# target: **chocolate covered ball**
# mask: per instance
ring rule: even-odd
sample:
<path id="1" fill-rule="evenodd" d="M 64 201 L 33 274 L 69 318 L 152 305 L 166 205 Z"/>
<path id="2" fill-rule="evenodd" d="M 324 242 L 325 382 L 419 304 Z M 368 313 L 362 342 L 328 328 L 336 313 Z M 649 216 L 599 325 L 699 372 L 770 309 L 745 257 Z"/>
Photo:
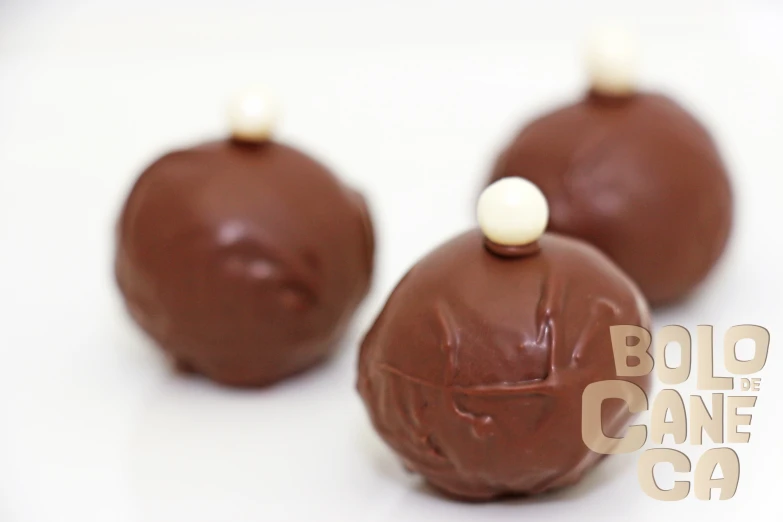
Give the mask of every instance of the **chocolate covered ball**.
<path id="1" fill-rule="evenodd" d="M 244 97 L 232 110 L 234 137 L 166 154 L 143 172 L 130 193 L 119 220 L 115 275 L 132 317 L 181 368 L 196 372 L 225 385 L 262 386 L 309 368 L 328 357 L 335 350 L 353 314 L 368 291 L 373 269 L 373 230 L 365 202 L 359 194 L 342 184 L 325 166 L 296 149 L 269 138 L 270 115 L 262 100 Z"/>
<path id="2" fill-rule="evenodd" d="M 584 445 L 581 428 L 582 392 L 592 382 L 617 379 L 610 336 L 611 325 L 636 325 L 650 328 L 647 306 L 635 284 L 606 256 L 586 242 L 550 233 L 539 236 L 547 222 L 541 194 L 525 180 L 509 178 L 487 188 L 479 203 L 479 228 L 450 240 L 419 261 L 398 284 L 362 344 L 359 365 L 358 388 L 376 430 L 401 459 L 407 469 L 423 476 L 430 484 L 449 495 L 466 500 L 485 500 L 508 495 L 535 494 L 573 484 L 602 457 Z M 603 430 L 608 438 L 621 435 L 632 416 L 623 401 L 608 401 L 602 406 Z M 649 377 L 623 378 L 649 390 Z"/>
<path id="3" fill-rule="evenodd" d="M 585 240 L 602 250 L 635 280 L 652 305 L 668 304 L 684 297 L 705 279 L 724 251 L 732 224 L 732 193 L 725 165 L 710 134 L 688 111 L 666 96 L 634 90 L 629 87 L 628 56 L 600 46 L 592 52 L 593 87 L 583 99 L 538 118 L 523 129 L 500 156 L 488 182 L 514 176 L 526 177 L 540 187 L 549 201 L 551 212 L 549 230 Z M 618 42 L 608 41 L 605 45 L 619 46 Z"/>

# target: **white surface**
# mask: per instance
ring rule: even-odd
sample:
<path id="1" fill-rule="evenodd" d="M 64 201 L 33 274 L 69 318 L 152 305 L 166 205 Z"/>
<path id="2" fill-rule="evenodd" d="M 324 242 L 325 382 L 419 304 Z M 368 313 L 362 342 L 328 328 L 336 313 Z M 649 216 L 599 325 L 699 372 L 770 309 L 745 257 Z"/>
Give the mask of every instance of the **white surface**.
<path id="1" fill-rule="evenodd" d="M 485 236 L 496 244 L 516 246 L 526 245 L 538 240 L 548 225 L 549 209 L 545 197 L 538 187 L 527 179 L 512 177 L 496 181 L 481 192 L 477 205 L 477 223 Z"/>
<path id="2" fill-rule="evenodd" d="M 379 521 L 568 520 L 780 520 L 781 419 L 778 415 L 783 373 L 777 347 L 783 309 L 781 222 L 783 107 L 783 6 L 777 0 L 616 2 L 369 0 L 44 2 L 4 0 L 0 5 L 0 520 L 4 522 Z M 714 324 L 718 336 L 734 323 L 761 324 L 771 331 L 772 345 L 748 445 L 736 447 L 742 464 L 740 488 L 732 501 L 662 503 L 643 496 L 634 473 L 637 455 L 611 458 L 577 488 L 546 498 L 486 505 L 463 505 L 435 497 L 406 474 L 372 431 L 353 387 L 357 342 L 399 277 L 417 258 L 452 234 L 474 225 L 475 197 L 494 155 L 521 123 L 550 104 L 574 98 L 584 85 L 581 43 L 590 23 L 608 16 L 633 20 L 642 44 L 641 84 L 666 87 L 712 127 L 736 178 L 738 217 L 730 253 L 707 286 L 691 302 L 655 315 L 656 326 Z M 122 198 L 141 169 L 164 150 L 218 135 L 225 130 L 224 101 L 235 90 L 255 81 L 273 84 L 286 109 L 280 137 L 308 149 L 369 195 L 379 232 L 379 278 L 340 357 L 326 367 L 266 392 L 234 392 L 174 376 L 125 315 L 111 278 L 113 226 Z"/>

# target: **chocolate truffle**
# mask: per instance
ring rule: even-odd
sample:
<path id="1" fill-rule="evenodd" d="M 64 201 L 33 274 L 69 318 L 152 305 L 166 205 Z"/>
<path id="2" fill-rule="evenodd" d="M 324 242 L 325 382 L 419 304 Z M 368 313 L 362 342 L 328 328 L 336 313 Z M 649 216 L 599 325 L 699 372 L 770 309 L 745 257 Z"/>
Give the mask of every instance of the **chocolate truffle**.
<path id="1" fill-rule="evenodd" d="M 551 208 L 549 230 L 582 239 L 600 248 L 634 279 L 653 306 L 667 304 L 682 298 L 704 280 L 723 252 L 729 236 L 732 219 L 732 193 L 726 168 L 708 131 L 691 114 L 665 95 L 635 91 L 632 85 L 632 45 L 604 35 L 593 48 L 589 61 L 593 86 L 583 99 L 538 118 L 523 129 L 501 155 L 489 179 L 489 183 L 505 177 L 518 176 L 531 180 L 545 193 Z"/>
<path id="2" fill-rule="evenodd" d="M 581 405 L 583 389 L 592 382 L 616 379 L 609 326 L 623 324 L 650 327 L 647 305 L 634 283 L 602 253 L 585 242 L 550 233 L 540 236 L 546 224 L 546 204 L 540 192 L 526 180 L 510 177 L 487 188 L 478 204 L 480 227 L 450 240 L 419 261 L 399 283 L 361 345 L 358 388 L 376 430 L 408 468 L 448 495 L 467 500 L 485 500 L 507 495 L 539 493 L 575 483 L 602 457 L 585 447 L 581 430 Z M 608 438 L 621 435 L 632 416 L 620 400 L 603 402 L 603 431 Z M 649 389 L 648 377 L 625 379 Z"/>
<path id="3" fill-rule="evenodd" d="M 247 93 L 231 108 L 232 138 L 172 152 L 155 161 L 137 180 L 119 218 L 115 276 L 132 317 L 179 366 L 230 386 L 263 386 L 317 364 L 331 354 L 336 348 L 355 310 L 368 291 L 373 270 L 374 242 L 371 221 L 363 197 L 340 182 L 326 167 L 294 148 L 270 139 L 271 114 L 269 100 L 260 94 Z"/>

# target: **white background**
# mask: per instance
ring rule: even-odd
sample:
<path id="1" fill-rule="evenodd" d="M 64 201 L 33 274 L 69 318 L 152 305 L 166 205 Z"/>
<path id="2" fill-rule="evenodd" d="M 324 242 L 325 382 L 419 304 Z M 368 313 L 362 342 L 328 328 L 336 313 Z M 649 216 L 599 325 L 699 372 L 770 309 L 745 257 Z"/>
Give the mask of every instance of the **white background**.
<path id="1" fill-rule="evenodd" d="M 783 194 L 783 2 L 776 0 L 715 1 L 465 1 L 401 0 L 177 1 L 127 0 L 123 2 L 0 0 L 0 522 L 96 521 L 175 522 L 270 520 L 456 521 L 479 520 L 740 520 L 780 520 L 783 424 L 779 416 L 783 371 L 776 349 L 783 308 L 782 198 Z M 731 324 L 760 324 L 771 330 L 772 346 L 752 424 L 751 444 L 734 447 L 741 457 L 740 489 L 731 501 L 661 503 L 645 497 L 638 486 L 634 455 L 609 459 L 575 489 L 536 499 L 473 506 L 444 500 L 407 475 L 371 429 L 354 388 L 357 343 L 395 282 L 416 259 L 455 233 L 473 225 L 472 202 L 496 152 L 523 122 L 543 109 L 578 96 L 584 87 L 580 45 L 591 24 L 609 17 L 626 21 L 637 31 L 643 48 L 643 85 L 672 93 L 713 130 L 734 175 L 738 217 L 730 251 L 708 284 L 689 302 L 655 314 L 655 326 L 714 324 L 717 346 Z M 319 370 L 262 392 L 235 392 L 175 376 L 125 314 L 112 280 L 112 227 L 125 193 L 144 166 L 168 149 L 225 134 L 224 103 L 232 92 L 255 80 L 271 84 L 282 96 L 286 111 L 279 136 L 315 154 L 369 196 L 379 238 L 378 278 L 339 357 Z M 695 463 L 703 448 L 688 449 Z"/>

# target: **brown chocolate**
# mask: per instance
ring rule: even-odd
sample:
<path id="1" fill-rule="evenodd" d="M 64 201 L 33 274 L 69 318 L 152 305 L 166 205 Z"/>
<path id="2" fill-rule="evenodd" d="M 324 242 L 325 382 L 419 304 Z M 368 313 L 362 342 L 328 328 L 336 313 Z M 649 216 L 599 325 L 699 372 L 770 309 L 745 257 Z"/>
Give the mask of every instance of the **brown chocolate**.
<path id="1" fill-rule="evenodd" d="M 118 225 L 116 277 L 130 313 L 141 326 L 179 366 L 228 385 L 255 386 L 268 384 L 317 364 L 333 352 L 357 306 L 368 291 L 373 268 L 374 242 L 370 217 L 362 197 L 339 182 L 324 166 L 291 147 L 273 141 L 255 144 L 227 140 L 169 153 L 150 166 L 140 177 L 127 200 Z"/>
<path id="2" fill-rule="evenodd" d="M 539 493 L 575 483 L 602 457 L 585 446 L 581 436 L 581 402 L 583 389 L 590 383 L 616 378 L 609 326 L 626 323 L 650 328 L 647 305 L 634 283 L 602 253 L 582 241 L 547 233 L 539 239 L 539 248 L 514 257 L 497 255 L 488 249 L 480 230 L 472 230 L 444 244 L 415 265 L 399 283 L 361 346 L 358 387 L 377 432 L 399 455 L 406 467 L 449 495 L 470 500 L 484 500 L 506 495 Z M 621 435 L 632 416 L 622 401 L 606 401 L 602 410 L 604 433 L 611 437 Z M 649 377 L 627 379 L 649 390 Z"/>
<path id="3" fill-rule="evenodd" d="M 512 176 L 524 177 L 536 184 L 547 197 L 550 207 L 549 230 L 583 239 L 599 247 L 635 280 L 652 305 L 662 305 L 682 298 L 706 277 L 723 252 L 730 232 L 732 217 L 732 193 L 727 172 L 711 137 L 696 119 L 669 98 L 653 94 L 611 97 L 590 93 L 581 101 L 541 117 L 522 130 L 500 157 L 489 182 Z"/>

